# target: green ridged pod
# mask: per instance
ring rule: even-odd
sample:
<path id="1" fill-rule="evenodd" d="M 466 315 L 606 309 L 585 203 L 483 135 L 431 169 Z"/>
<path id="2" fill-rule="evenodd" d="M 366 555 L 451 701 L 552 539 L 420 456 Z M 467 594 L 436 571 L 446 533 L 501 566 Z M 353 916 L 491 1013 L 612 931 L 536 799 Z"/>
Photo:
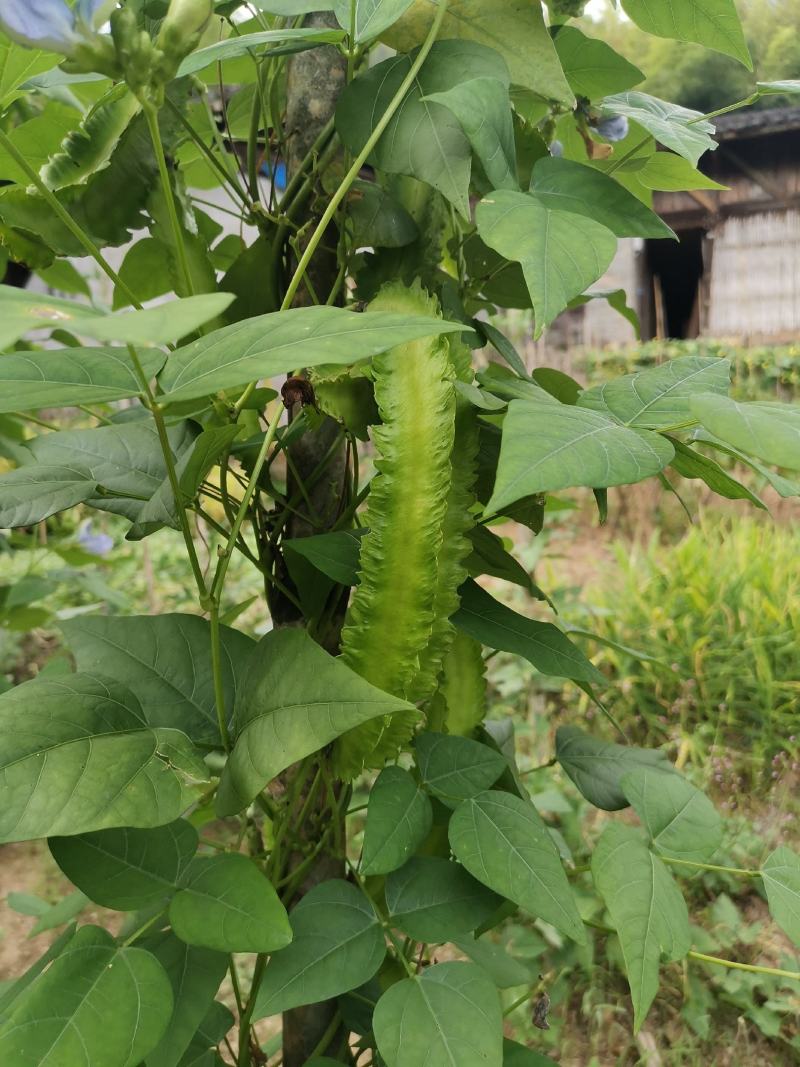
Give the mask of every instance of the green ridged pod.
<path id="1" fill-rule="evenodd" d="M 350 667 L 380 689 L 402 697 L 411 692 L 433 630 L 438 592 L 438 564 L 448 509 L 456 410 L 455 373 L 446 336 L 433 336 L 397 347 L 373 359 L 375 395 L 383 423 L 373 431 L 377 472 L 370 490 L 365 522 L 369 532 L 361 542 L 360 581 L 353 594 L 342 635 L 342 658 Z M 338 739 L 336 755 L 337 772 L 350 779 L 366 765 L 381 762 L 411 736 L 418 717 L 406 716 L 369 722 Z M 424 292 L 418 282 L 409 287 L 391 282 L 379 294 L 369 309 L 411 314 L 441 315 L 437 301 Z"/>
<path id="2" fill-rule="evenodd" d="M 407 694 L 409 700 L 417 702 L 429 699 L 435 691 L 444 660 L 453 642 L 456 630 L 449 618 L 459 609 L 458 589 L 468 576 L 466 560 L 473 548 L 466 535 L 476 522 L 470 509 L 475 503 L 474 487 L 477 475 L 477 461 L 479 445 L 479 433 L 476 410 L 469 401 L 457 394 L 454 441 L 451 457 L 451 479 L 443 528 L 442 546 L 438 557 L 437 580 L 434 604 L 434 618 L 430 638 L 420 657 L 419 669 Z M 455 336 L 449 339 L 451 358 L 458 381 L 472 382 L 471 350 Z"/>
<path id="3" fill-rule="evenodd" d="M 468 737 L 472 736 L 477 726 L 483 721 L 486 711 L 486 689 L 485 666 L 481 644 L 463 631 L 457 630 L 444 661 L 439 688 L 430 703 L 428 727 L 433 730 Z"/>

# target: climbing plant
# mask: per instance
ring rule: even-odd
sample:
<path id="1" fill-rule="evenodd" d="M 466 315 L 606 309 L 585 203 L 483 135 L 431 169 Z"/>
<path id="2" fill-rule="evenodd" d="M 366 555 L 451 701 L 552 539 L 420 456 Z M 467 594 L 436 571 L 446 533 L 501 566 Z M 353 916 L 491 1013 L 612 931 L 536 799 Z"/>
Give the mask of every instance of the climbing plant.
<path id="1" fill-rule="evenodd" d="M 484 654 L 503 649 L 593 696 L 601 675 L 492 528 L 513 521 L 539 533 L 561 489 L 593 490 L 602 519 L 613 487 L 655 478 L 670 492 L 682 478 L 702 480 L 723 497 L 761 503 L 714 458 L 738 455 L 785 496 L 800 493 L 800 407 L 730 399 L 728 360 L 693 354 L 585 390 L 561 372 L 528 368 L 495 322 L 497 308 L 531 308 L 538 338 L 564 309 L 597 298 L 631 318 L 623 294 L 596 289 L 622 237 L 675 239 L 651 206 L 653 189 L 702 188 L 699 157 L 715 148 L 713 119 L 637 91 L 643 72 L 569 22 L 584 4 L 527 0 L 122 0 L 5 0 L 0 9 L 0 235 L 4 258 L 37 274 L 69 300 L 7 285 L 0 287 L 0 412 L 5 469 L 0 476 L 0 529 L 40 529 L 77 506 L 121 515 L 134 542 L 166 528 L 186 545 L 186 580 L 197 586 L 196 614 L 76 616 L 62 626 L 75 671 L 49 671 L 0 695 L 0 843 L 42 838 L 80 897 L 124 914 L 121 933 L 73 922 L 26 973 L 0 991 L 0 1061 L 7 1067 L 186 1067 L 190 1065 L 375 1063 L 396 1067 L 496 1067 L 551 1062 L 502 1036 L 506 988 L 516 986 L 546 1027 L 547 989 L 524 979 L 491 934 L 517 912 L 582 946 L 596 936 L 618 938 L 638 1029 L 658 992 L 661 960 L 744 966 L 695 951 L 681 881 L 713 865 L 724 827 L 712 803 L 658 751 L 641 749 L 577 722 L 559 730 L 553 759 L 592 805 L 610 813 L 595 841 L 590 870 L 576 869 L 532 801 L 514 751 L 513 723 L 493 720 L 484 679 Z M 732 0 L 622 1 L 642 30 L 715 49 L 750 65 Z M 758 869 L 731 872 L 762 883 L 775 922 L 800 944 L 800 858 L 782 846 Z M 271 624 L 259 642 L 239 630 L 225 580 L 235 553 L 252 566 L 253 595 L 263 586 Z M 481 575 L 524 585 L 539 611 L 520 615 L 488 591 Z M 283 1015 L 282 1041 L 266 1044 L 258 1021 Z M 205 208 L 210 195 L 232 221 L 227 235 Z M 216 998 L 227 974 L 238 1017 Z M 106 291 L 88 288 L 86 262 L 105 277 Z M 758 85 L 752 94 L 796 92 L 796 84 Z M 370 787 L 365 818 L 353 792 Z"/>

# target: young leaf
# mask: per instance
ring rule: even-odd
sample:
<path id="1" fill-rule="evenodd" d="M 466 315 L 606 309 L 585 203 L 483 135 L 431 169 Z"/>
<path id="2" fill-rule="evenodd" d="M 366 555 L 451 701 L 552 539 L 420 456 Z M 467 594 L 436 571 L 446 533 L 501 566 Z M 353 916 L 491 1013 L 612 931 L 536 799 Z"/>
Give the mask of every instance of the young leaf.
<path id="1" fill-rule="evenodd" d="M 88 499 L 95 492 L 97 485 L 85 468 L 47 464 L 29 465 L 0 474 L 0 528 L 10 529 L 32 525 Z"/>
<path id="2" fill-rule="evenodd" d="M 293 942 L 271 958 L 258 993 L 254 1015 L 256 1020 L 308 1004 L 330 999 L 367 983 L 379 969 L 385 957 L 386 947 L 380 924 L 370 902 L 358 888 L 341 880 L 331 880 L 318 885 L 304 896 L 290 914 Z"/>
<path id="3" fill-rule="evenodd" d="M 0 412 L 35 411 L 43 408 L 102 403 L 140 395 L 142 387 L 135 373 L 127 350 L 123 348 L 68 348 L 57 350 L 34 351 L 5 355 L 0 362 Z M 137 353 L 148 380 L 163 367 L 166 356 L 161 351 L 144 349 Z"/>
<path id="4" fill-rule="evenodd" d="M 762 402 L 742 403 L 726 397 L 707 394 L 691 398 L 691 412 L 705 429 L 724 442 L 769 463 L 793 470 L 800 470 L 800 406 L 776 402 Z"/>
<path id="5" fill-rule="evenodd" d="M 462 803 L 452 817 L 449 828 L 450 843 L 457 858 L 479 880 L 529 913 L 548 922 L 580 944 L 586 943 L 583 926 L 556 847 L 543 821 L 532 804 L 508 793 L 487 791 Z"/>
<path id="6" fill-rule="evenodd" d="M 668 772 L 672 769 L 664 752 L 611 743 L 592 737 L 576 726 L 563 726 L 556 731 L 556 758 L 563 769 L 584 797 L 593 805 L 607 811 L 621 810 L 630 804 L 620 785 L 621 778 L 633 767 L 640 765 Z"/>
<path id="7" fill-rule="evenodd" d="M 221 815 L 241 811 L 262 788 L 286 767 L 323 747 L 350 729 L 374 717 L 412 710 L 414 706 L 374 688 L 339 660 L 329 655 L 306 634 L 296 630 L 278 630 L 265 635 L 253 656 L 249 672 L 238 694 L 235 713 L 238 733 L 234 749 L 224 769 L 217 798 L 217 809 Z"/>
<path id="8" fill-rule="evenodd" d="M 385 896 L 391 922 L 414 940 L 439 944 L 451 941 L 471 933 L 488 920 L 502 902 L 501 898 L 477 881 L 460 865 L 439 857 L 417 855 L 400 869 L 392 872 L 386 880 Z"/>
<path id="9" fill-rule="evenodd" d="M 473 581 L 468 581 L 461 589 L 461 608 L 452 618 L 458 628 L 489 647 L 523 656 L 543 674 L 568 678 L 576 681 L 597 682 L 602 680 L 600 673 L 566 635 L 553 624 L 536 621 L 521 615 L 499 602 Z"/>
<path id="10" fill-rule="evenodd" d="M 179 881 L 197 849 L 198 836 L 191 824 L 182 819 L 161 827 L 146 829 L 126 827 L 67 837 L 51 837 L 48 842 L 51 854 L 65 875 L 95 903 L 119 911 L 134 911 L 165 903 L 176 890 Z"/>
<path id="11" fill-rule="evenodd" d="M 579 28 L 569 25 L 553 27 L 555 49 L 571 89 L 576 95 L 592 100 L 599 100 L 608 95 L 630 89 L 644 80 L 644 73 L 603 41 L 587 36 Z"/>
<path id="12" fill-rule="evenodd" d="M 422 780 L 430 790 L 449 807 L 456 808 L 461 801 L 474 796 L 492 786 L 506 768 L 506 760 L 496 751 L 471 739 L 426 731 L 418 735 L 415 742 L 416 758 Z"/>
<path id="13" fill-rule="evenodd" d="M 590 166 L 571 160 L 548 155 L 537 161 L 533 169 L 531 189 L 540 203 L 547 207 L 580 215 L 600 223 L 618 237 L 675 238 L 674 232 L 657 215 L 613 178 Z"/>
<path id="14" fill-rule="evenodd" d="M 532 971 L 523 961 L 515 958 L 499 945 L 486 938 L 476 939 L 453 940 L 454 946 L 466 955 L 484 971 L 499 989 L 505 989 L 531 984 Z"/>
<path id="15" fill-rule="evenodd" d="M 620 786 L 647 830 L 653 844 L 660 852 L 677 858 L 698 862 L 707 862 L 721 844 L 723 830 L 722 821 L 717 811 L 705 795 L 677 773 L 664 774 L 659 770 L 641 766 L 628 770 L 620 780 Z"/>
<path id="16" fill-rule="evenodd" d="M 104 670 L 134 691 L 149 725 L 179 728 L 199 744 L 218 744 L 220 739 L 216 714 L 212 671 L 210 623 L 197 615 L 165 614 L 157 616 L 85 616 L 66 621 L 61 627 L 80 670 L 90 672 Z M 255 642 L 243 633 L 221 626 L 221 678 L 226 707 L 232 708 Z"/>
<path id="17" fill-rule="evenodd" d="M 637 123 L 662 144 L 684 158 L 694 167 L 704 152 L 716 149 L 716 143 L 710 135 L 714 133 L 714 126 L 702 118 L 702 113 L 664 101 L 639 91 L 633 91 L 607 96 L 604 101 L 604 109 L 610 114 L 624 116 Z"/>
<path id="18" fill-rule="evenodd" d="M 609 414 L 627 426 L 655 429 L 662 431 L 681 428 L 697 422 L 690 408 L 691 398 L 699 393 L 726 395 L 730 387 L 730 360 L 716 357 L 688 356 L 670 360 L 664 364 L 620 377 L 583 392 L 578 399 L 578 406 Z"/>
<path id="19" fill-rule="evenodd" d="M 627 15 L 645 32 L 661 37 L 687 42 L 694 42 L 737 59 L 749 70 L 754 69 L 734 0 L 673 0 L 668 4 L 654 5 L 644 0 L 622 0 L 622 5 Z"/>
<path id="20" fill-rule="evenodd" d="M 225 853 L 216 856 L 196 858 L 191 862 L 180 889 L 172 899 L 169 910 L 169 918 L 175 934 L 186 943 L 225 952 L 246 952 L 269 953 L 285 947 L 293 939 L 286 912 L 271 884 L 251 859 L 238 853 Z"/>
<path id="21" fill-rule="evenodd" d="M 426 838 L 432 826 L 433 816 L 430 800 L 411 775 L 400 767 L 388 766 L 379 774 L 370 792 L 364 838 L 361 869 L 364 876 L 388 873 L 403 865 Z"/>
<path id="22" fill-rule="evenodd" d="M 109 1067 L 130 1067 L 145 1058 L 163 1036 L 172 1012 L 172 989 L 163 968 L 154 957 L 140 948 L 118 947 L 110 934 L 96 926 L 84 926 L 45 972 L 14 1003 L 10 1016 L 0 1027 L 0 1061 L 10 1064 L 103 1064 Z"/>
<path id="23" fill-rule="evenodd" d="M 716 461 L 690 448 L 675 438 L 669 438 L 675 450 L 675 456 L 669 466 L 684 478 L 701 480 L 720 496 L 733 500 L 745 499 L 759 508 L 766 510 L 766 505 L 762 500 L 744 485 L 725 471 Z"/>
<path id="24" fill-rule="evenodd" d="M 674 450 L 667 439 L 652 431 L 626 427 L 602 413 L 581 407 L 526 400 L 513 400 L 503 425 L 502 443 L 494 491 L 486 509 L 486 514 L 502 514 L 505 507 L 526 496 L 578 486 L 602 488 L 638 482 L 658 473 L 674 458 Z"/>
<path id="25" fill-rule="evenodd" d="M 73 835 L 116 826 L 156 827 L 176 819 L 192 799 L 187 785 L 207 780 L 206 768 L 186 736 L 175 730 L 149 728 L 134 694 L 116 682 L 86 673 L 26 682 L 0 696 L 0 842 L 24 840 L 47 836 Z"/>
<path id="26" fill-rule="evenodd" d="M 221 1033 L 218 1028 L 206 1039 L 205 1048 L 217 1045 L 234 1021 L 223 1005 L 215 1004 L 213 999 L 226 973 L 230 957 L 225 954 L 187 945 L 168 930 L 146 940 L 143 945 L 162 965 L 172 985 L 174 1008 L 167 1030 L 144 1062 L 147 1067 L 205 1067 L 204 1063 L 186 1063 L 182 1057 L 195 1037 L 199 1026 L 202 1031 L 209 1015 L 218 1020 L 221 1013 L 223 1026 Z"/>
<path id="27" fill-rule="evenodd" d="M 796 945 L 800 945 L 800 857 L 788 847 L 782 846 L 773 851 L 762 865 L 761 873 L 772 917 Z"/>
<path id="28" fill-rule="evenodd" d="M 702 174 L 685 159 L 671 152 L 654 152 L 636 173 L 637 180 L 648 189 L 663 191 L 676 191 L 710 189 L 721 190 L 727 187 Z"/>
<path id="29" fill-rule="evenodd" d="M 397 21 L 414 2 L 414 0 L 333 0 L 333 9 L 340 26 L 349 33 L 353 27 L 355 31 L 354 40 L 359 43 L 377 37 Z"/>
<path id="30" fill-rule="evenodd" d="M 160 382 L 166 394 L 160 401 L 170 403 L 202 397 L 217 391 L 241 386 L 252 380 L 288 373 L 300 366 L 317 366 L 321 364 L 349 364 L 376 354 L 399 344 L 434 334 L 463 331 L 463 323 L 447 323 L 439 319 L 380 313 L 358 314 L 341 308 L 317 306 L 290 310 L 256 317 L 216 330 L 172 353 L 160 375 Z"/>
<path id="31" fill-rule="evenodd" d="M 492 188 L 519 190 L 519 185 L 516 172 L 516 151 L 508 84 L 495 78 L 480 77 L 464 81 L 443 92 L 431 92 L 422 99 L 441 104 L 453 113 L 467 136 Z"/>
<path id="32" fill-rule="evenodd" d="M 388 1067 L 427 1067 L 432 1064 L 453 1067 L 502 1067 L 502 1015 L 497 991 L 478 966 L 470 963 L 449 962 L 427 968 L 418 976 L 405 979 L 391 986 L 379 1000 L 374 1016 L 374 1031 L 378 1049 Z"/>
<path id="33" fill-rule="evenodd" d="M 449 109 L 425 99 L 429 93 L 446 93 L 462 84 L 464 69 L 469 70 L 471 78 L 492 79 L 507 88 L 509 83 L 508 69 L 498 54 L 483 44 L 468 41 L 444 40 L 434 45 L 403 105 L 391 119 L 370 158 L 375 167 L 388 173 L 409 175 L 438 189 L 466 218 L 469 214 L 468 191 L 471 168 L 470 142 L 459 121 Z M 351 82 L 339 98 L 336 113 L 337 128 L 345 144 L 354 152 L 360 151 L 410 70 L 413 56 L 399 55 L 372 67 Z"/>
<path id="34" fill-rule="evenodd" d="M 308 537 L 283 540 L 282 545 L 284 552 L 293 553 L 301 556 L 312 564 L 314 568 L 338 583 L 349 586 L 357 585 L 361 543 L 361 539 L 368 531 L 364 529 L 338 531 Z"/>
<path id="35" fill-rule="evenodd" d="M 535 314 L 535 338 L 540 337 L 543 331 L 571 301 L 605 273 L 616 251 L 616 239 L 608 228 L 591 218 L 554 208 L 534 195 L 500 189 L 480 201 L 476 211 L 478 231 L 483 241 L 502 256 L 521 264 Z"/>
<path id="36" fill-rule="evenodd" d="M 662 952 L 668 960 L 682 959 L 691 947 L 691 935 L 686 904 L 672 877 L 660 859 L 652 855 L 637 829 L 613 822 L 603 831 L 592 857 L 592 872 L 595 884 L 604 899 L 620 941 L 634 1008 L 634 1030 L 639 1031 L 658 989 L 658 968 Z"/>

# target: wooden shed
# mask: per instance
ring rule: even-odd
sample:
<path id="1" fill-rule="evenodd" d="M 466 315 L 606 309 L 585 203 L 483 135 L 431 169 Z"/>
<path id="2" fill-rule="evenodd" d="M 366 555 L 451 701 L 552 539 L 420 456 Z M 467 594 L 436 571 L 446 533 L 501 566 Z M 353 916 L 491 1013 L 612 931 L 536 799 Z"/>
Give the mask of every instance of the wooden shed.
<path id="1" fill-rule="evenodd" d="M 719 147 L 702 158 L 700 168 L 727 189 L 655 193 L 654 208 L 678 234 L 681 244 L 663 240 L 622 240 L 617 257 L 597 288 L 624 287 L 640 316 L 643 339 L 709 337 L 731 339 L 744 343 L 785 342 L 800 339 L 800 107 L 787 107 L 722 116 L 716 121 Z M 582 324 L 572 323 L 571 339 L 592 347 L 632 342 L 633 334 L 627 323 L 595 300 L 582 309 Z"/>

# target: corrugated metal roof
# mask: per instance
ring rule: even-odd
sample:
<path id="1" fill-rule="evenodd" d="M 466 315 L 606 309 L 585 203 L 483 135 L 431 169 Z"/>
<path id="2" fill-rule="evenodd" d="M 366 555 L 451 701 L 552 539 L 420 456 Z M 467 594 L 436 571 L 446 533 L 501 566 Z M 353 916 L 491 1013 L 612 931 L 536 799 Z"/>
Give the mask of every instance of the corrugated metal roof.
<path id="1" fill-rule="evenodd" d="M 776 133 L 800 130 L 800 107 L 779 107 L 769 109 L 744 111 L 721 116 L 713 121 L 716 127 L 716 137 L 720 142 L 770 135 Z"/>

